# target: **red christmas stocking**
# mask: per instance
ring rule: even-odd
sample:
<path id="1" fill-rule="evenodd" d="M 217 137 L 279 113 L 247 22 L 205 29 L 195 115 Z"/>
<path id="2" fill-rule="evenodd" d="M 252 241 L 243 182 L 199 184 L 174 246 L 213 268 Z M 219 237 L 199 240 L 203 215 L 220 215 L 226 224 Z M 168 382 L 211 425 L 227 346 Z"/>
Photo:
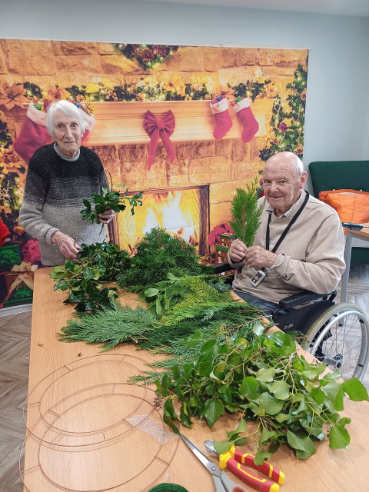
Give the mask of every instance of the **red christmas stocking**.
<path id="1" fill-rule="evenodd" d="M 218 140 L 222 139 L 232 126 L 232 122 L 229 114 L 228 107 L 228 100 L 224 97 L 219 97 L 211 102 L 210 105 L 211 110 L 215 118 L 215 128 L 213 132 L 214 138 Z"/>
<path id="2" fill-rule="evenodd" d="M 250 107 L 251 101 L 249 98 L 244 98 L 236 103 L 233 107 L 234 112 L 236 113 L 239 120 L 243 127 L 241 139 L 245 144 L 251 141 L 259 129 L 259 125 L 254 116 Z"/>
<path id="3" fill-rule="evenodd" d="M 52 141 L 52 138 L 45 127 L 46 118 L 46 114 L 35 108 L 32 103 L 30 103 L 22 128 L 18 137 L 14 142 L 14 149 L 25 161 L 28 165 L 30 159 L 36 150 L 46 144 Z"/>

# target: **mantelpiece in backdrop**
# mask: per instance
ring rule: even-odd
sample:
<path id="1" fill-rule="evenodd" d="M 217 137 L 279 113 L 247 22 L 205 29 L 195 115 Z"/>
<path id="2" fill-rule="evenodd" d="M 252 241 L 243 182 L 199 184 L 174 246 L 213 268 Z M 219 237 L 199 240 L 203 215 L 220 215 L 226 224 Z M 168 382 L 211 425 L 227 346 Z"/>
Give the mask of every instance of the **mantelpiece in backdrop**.
<path id="1" fill-rule="evenodd" d="M 32 302 L 33 271 L 41 265 L 37 241 L 29 237 L 18 223 L 29 158 L 36 149 L 51 141 L 44 126 L 46 108 L 51 102 L 61 99 L 72 100 L 83 113 L 88 129 L 83 144 L 93 149 L 100 157 L 106 171 L 111 173 L 114 184 L 126 183 L 131 193 L 144 190 L 143 204 L 134 217 L 121 213 L 109 231 L 110 237 L 123 248 L 131 251 L 143 235 L 153 227 L 160 226 L 196 246 L 201 255 L 211 255 L 220 232 L 229 231 L 230 203 L 236 190 L 260 175 L 265 161 L 278 151 L 287 150 L 303 155 L 304 121 L 307 84 L 307 50 L 262 49 L 149 45 L 13 40 L 0 40 L 0 217 L 10 231 L 10 238 L 0 247 L 0 301 L 2 308 Z"/>

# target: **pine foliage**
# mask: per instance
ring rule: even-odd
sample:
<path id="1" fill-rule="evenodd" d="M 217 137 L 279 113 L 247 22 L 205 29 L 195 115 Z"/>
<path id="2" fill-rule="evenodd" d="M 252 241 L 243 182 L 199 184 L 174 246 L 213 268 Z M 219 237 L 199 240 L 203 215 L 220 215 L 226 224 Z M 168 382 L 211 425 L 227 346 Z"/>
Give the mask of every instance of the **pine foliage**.
<path id="1" fill-rule="evenodd" d="M 232 201 L 231 208 L 232 219 L 229 223 L 237 237 L 248 247 L 252 246 L 254 242 L 256 232 L 260 224 L 260 217 L 262 212 L 261 208 L 257 203 L 258 199 L 257 194 L 257 189 L 258 181 L 256 177 L 255 179 L 251 184 L 247 184 L 247 189 L 238 188 Z"/>
<path id="2" fill-rule="evenodd" d="M 178 277 L 189 275 L 198 275 L 202 273 L 210 272 L 213 268 L 199 264 L 199 257 L 196 255 L 195 248 L 184 241 L 172 236 L 160 228 L 155 228 L 148 232 L 137 247 L 137 253 L 131 260 L 131 264 L 129 269 L 117 278 L 119 286 L 124 287 L 138 284 L 142 286 L 166 280 L 169 272 Z"/>

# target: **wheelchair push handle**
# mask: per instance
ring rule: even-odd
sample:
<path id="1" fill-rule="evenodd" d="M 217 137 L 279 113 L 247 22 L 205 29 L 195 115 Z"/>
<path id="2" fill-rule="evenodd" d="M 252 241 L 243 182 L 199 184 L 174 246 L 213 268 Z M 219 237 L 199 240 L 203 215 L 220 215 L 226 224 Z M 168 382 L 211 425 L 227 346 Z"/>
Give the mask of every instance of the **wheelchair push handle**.
<path id="1" fill-rule="evenodd" d="M 342 222 L 342 226 L 347 229 L 352 230 L 360 231 L 363 227 L 363 224 L 352 223 L 348 222 Z"/>

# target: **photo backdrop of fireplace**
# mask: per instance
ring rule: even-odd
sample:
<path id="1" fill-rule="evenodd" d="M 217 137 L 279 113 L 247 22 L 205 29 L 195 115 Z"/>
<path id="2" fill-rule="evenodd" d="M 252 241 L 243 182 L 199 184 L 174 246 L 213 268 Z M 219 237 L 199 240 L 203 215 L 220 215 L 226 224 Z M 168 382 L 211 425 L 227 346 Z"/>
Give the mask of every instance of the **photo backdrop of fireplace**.
<path id="1" fill-rule="evenodd" d="M 148 190 L 144 193 L 142 207 L 137 208 L 134 215 L 127 213 L 118 215 L 115 223 L 109 230 L 109 237 L 123 249 L 132 252 L 144 235 L 156 227 L 163 228 L 175 237 L 179 238 L 196 247 L 198 254 L 204 255 L 209 252 L 208 238 L 209 234 L 209 185 L 204 186 L 162 190 Z"/>
<path id="2" fill-rule="evenodd" d="M 111 174 L 114 186 L 124 183 L 131 193 L 143 191 L 143 206 L 137 208 L 134 217 L 128 212 L 117 216 L 109 229 L 109 236 L 122 248 L 134 253 L 135 244 L 153 227 L 163 227 L 172 234 L 194 245 L 200 255 L 214 255 L 218 235 L 229 227 L 230 205 L 236 190 L 256 178 L 260 179 L 265 161 L 277 152 L 287 150 L 303 156 L 304 123 L 307 88 L 307 50 L 137 45 L 87 42 L 7 40 L 0 40 L 0 218 L 10 230 L 10 237 L 0 248 L 0 307 L 7 307 L 32 301 L 32 278 L 35 268 L 42 266 L 36 241 L 28 236 L 18 223 L 18 215 L 22 201 L 29 158 L 37 148 L 51 141 L 45 129 L 45 112 L 50 102 L 62 99 L 70 100 L 79 107 L 88 123 L 89 132 L 82 144 L 98 153 L 106 172 Z M 144 127 L 149 119 L 156 122 L 157 132 L 168 129 L 169 139 L 158 138 L 157 145 L 152 143 L 156 136 Z"/>

